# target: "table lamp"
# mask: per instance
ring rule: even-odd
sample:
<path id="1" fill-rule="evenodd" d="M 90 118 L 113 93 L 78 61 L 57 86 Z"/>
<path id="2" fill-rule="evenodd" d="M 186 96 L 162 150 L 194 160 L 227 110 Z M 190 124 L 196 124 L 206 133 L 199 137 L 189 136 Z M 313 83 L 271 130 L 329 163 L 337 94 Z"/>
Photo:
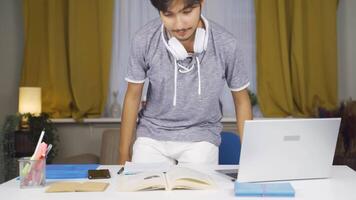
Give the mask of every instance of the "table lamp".
<path id="1" fill-rule="evenodd" d="M 20 87 L 19 92 L 19 113 L 23 114 L 28 113 L 39 115 L 41 112 L 41 88 L 39 87 Z"/>
<path id="2" fill-rule="evenodd" d="M 18 110 L 20 114 L 24 114 L 29 113 L 35 115 L 39 115 L 41 112 L 41 88 L 39 87 L 20 87 L 19 90 L 19 105 Z M 21 129 L 28 129 L 27 119 L 22 117 L 21 122 Z"/>

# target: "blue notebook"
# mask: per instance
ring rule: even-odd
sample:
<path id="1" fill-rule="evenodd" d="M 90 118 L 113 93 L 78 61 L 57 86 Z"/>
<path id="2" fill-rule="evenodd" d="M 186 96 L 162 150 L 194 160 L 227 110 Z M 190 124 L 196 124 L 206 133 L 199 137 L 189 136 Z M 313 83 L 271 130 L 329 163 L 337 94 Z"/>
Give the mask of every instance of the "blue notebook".
<path id="1" fill-rule="evenodd" d="M 51 164 L 46 166 L 46 178 L 49 179 L 72 179 L 87 178 L 88 172 L 88 170 L 94 169 L 98 169 L 99 164 Z"/>
<path id="2" fill-rule="evenodd" d="M 235 182 L 235 188 L 234 186 L 235 196 L 259 196 L 280 197 L 294 197 L 295 193 L 294 189 L 290 183 L 268 183 L 264 184 L 254 183 L 243 183 Z"/>

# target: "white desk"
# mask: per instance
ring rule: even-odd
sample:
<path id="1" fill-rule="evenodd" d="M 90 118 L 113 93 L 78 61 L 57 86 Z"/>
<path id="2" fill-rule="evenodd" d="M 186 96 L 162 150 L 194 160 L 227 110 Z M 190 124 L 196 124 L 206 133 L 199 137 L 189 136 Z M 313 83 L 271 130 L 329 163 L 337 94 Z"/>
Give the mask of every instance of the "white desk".
<path id="1" fill-rule="evenodd" d="M 0 185 L 0 199 L 9 200 L 84 200 L 125 200 L 129 199 L 136 200 L 159 200 L 163 199 L 176 200 L 194 200 L 198 199 L 209 200 L 249 199 L 247 200 L 264 199 L 276 199 L 281 200 L 294 198 L 253 198 L 249 197 L 243 198 L 234 196 L 233 187 L 233 182 L 224 176 L 213 171 L 213 169 L 233 169 L 237 166 L 206 166 L 204 167 L 200 166 L 195 168 L 205 173 L 209 173 L 219 186 L 218 190 L 204 190 L 194 191 L 190 190 L 168 191 L 126 192 L 119 192 L 116 190 L 117 184 L 117 173 L 119 166 L 104 165 L 99 168 L 109 168 L 113 178 L 105 180 L 104 178 L 102 181 L 110 182 L 110 185 L 105 192 L 71 193 L 44 193 L 45 188 L 29 189 L 19 189 L 19 181 L 14 179 Z M 296 191 L 296 195 L 294 199 L 301 200 L 356 200 L 356 172 L 346 166 L 333 166 L 332 177 L 329 179 L 308 180 L 290 181 Z M 47 183 L 48 185 L 56 180 L 48 180 Z M 79 181 L 85 181 L 88 179 L 75 179 Z"/>

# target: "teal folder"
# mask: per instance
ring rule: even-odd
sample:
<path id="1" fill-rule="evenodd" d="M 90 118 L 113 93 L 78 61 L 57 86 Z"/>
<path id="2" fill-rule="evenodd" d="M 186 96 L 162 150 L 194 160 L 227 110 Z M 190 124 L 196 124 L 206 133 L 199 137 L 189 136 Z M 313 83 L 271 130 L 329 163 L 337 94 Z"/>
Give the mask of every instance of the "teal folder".
<path id="1" fill-rule="evenodd" d="M 283 197 L 294 197 L 295 193 L 294 189 L 290 183 L 267 183 L 263 184 L 255 183 L 243 183 L 235 182 L 235 188 L 234 186 L 235 196 L 256 196 Z"/>
<path id="2" fill-rule="evenodd" d="M 78 179 L 87 178 L 88 174 L 88 170 L 95 169 L 99 168 L 99 164 L 52 164 L 46 166 L 46 178 L 49 179 Z"/>

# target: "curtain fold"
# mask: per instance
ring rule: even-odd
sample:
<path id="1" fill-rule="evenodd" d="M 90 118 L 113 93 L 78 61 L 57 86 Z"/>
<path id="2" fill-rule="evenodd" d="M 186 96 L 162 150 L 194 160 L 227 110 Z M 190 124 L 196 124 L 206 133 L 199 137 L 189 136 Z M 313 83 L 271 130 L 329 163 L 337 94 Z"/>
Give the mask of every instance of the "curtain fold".
<path id="1" fill-rule="evenodd" d="M 296 1 L 282 0 L 255 0 L 256 20 L 257 72 L 257 86 L 260 108 L 264 115 L 268 117 L 277 117 L 290 116 L 301 117 L 314 116 L 316 108 L 320 106 L 330 109 L 336 107 L 337 103 L 337 63 L 336 24 L 337 0 L 300 0 Z"/>
<path id="2" fill-rule="evenodd" d="M 114 0 L 55 0 L 51 1 L 43 0 L 23 0 L 25 23 L 25 48 L 21 82 L 21 86 L 37 86 L 43 89 L 42 104 L 43 112 L 51 113 L 51 117 L 72 117 L 78 119 L 85 117 L 95 117 L 100 116 L 106 103 L 111 55 L 112 37 L 112 23 L 114 4 Z"/>

